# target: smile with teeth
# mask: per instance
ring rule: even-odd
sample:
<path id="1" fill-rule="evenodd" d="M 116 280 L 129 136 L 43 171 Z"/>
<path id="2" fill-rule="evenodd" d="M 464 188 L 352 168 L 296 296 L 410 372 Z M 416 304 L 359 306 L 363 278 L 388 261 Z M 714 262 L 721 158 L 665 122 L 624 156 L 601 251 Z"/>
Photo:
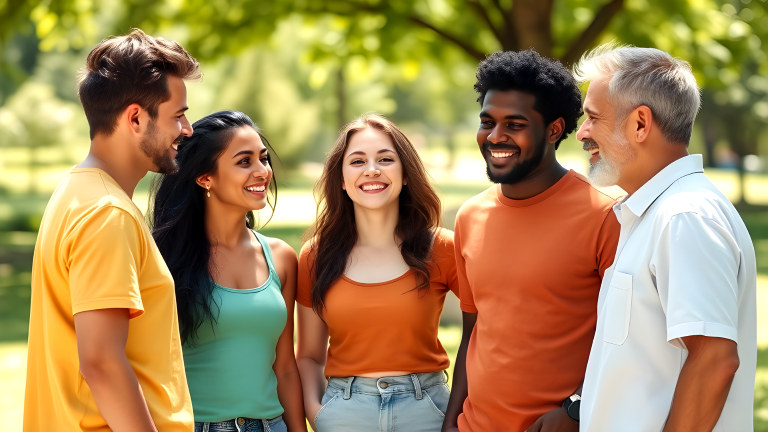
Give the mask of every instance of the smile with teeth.
<path id="1" fill-rule="evenodd" d="M 387 187 L 387 185 L 380 183 L 376 183 L 372 184 L 364 184 L 359 187 L 364 191 L 370 191 L 379 190 L 383 189 Z"/>
<path id="2" fill-rule="evenodd" d="M 519 153 L 520 152 L 514 151 L 492 151 L 490 152 L 493 158 L 505 158 L 510 157 Z"/>
<path id="3" fill-rule="evenodd" d="M 599 152 L 599 148 L 598 147 L 594 147 L 587 150 L 591 155 L 594 155 Z"/>
<path id="4" fill-rule="evenodd" d="M 246 190 L 253 192 L 264 192 L 266 188 L 266 185 L 262 185 L 258 186 L 253 186 L 245 187 Z"/>

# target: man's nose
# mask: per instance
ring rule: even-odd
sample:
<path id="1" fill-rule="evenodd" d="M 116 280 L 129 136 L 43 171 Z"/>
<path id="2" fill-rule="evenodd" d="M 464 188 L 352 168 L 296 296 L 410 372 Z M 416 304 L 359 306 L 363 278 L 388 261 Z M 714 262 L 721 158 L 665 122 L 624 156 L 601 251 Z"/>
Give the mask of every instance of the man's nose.
<path id="1" fill-rule="evenodd" d="M 585 126 L 586 125 L 586 121 L 581 124 L 581 125 L 578 130 L 576 136 L 577 140 L 582 141 L 583 141 L 588 138 L 588 134 L 587 129 Z"/>
<path id="2" fill-rule="evenodd" d="M 181 135 L 188 137 L 192 135 L 193 133 L 193 128 L 192 126 L 187 119 L 185 115 L 183 118 L 182 116 L 182 126 Z"/>
<path id="3" fill-rule="evenodd" d="M 496 125 L 492 130 L 490 134 L 488 135 L 487 140 L 492 144 L 498 144 L 507 142 L 506 136 L 501 129 L 501 125 Z"/>

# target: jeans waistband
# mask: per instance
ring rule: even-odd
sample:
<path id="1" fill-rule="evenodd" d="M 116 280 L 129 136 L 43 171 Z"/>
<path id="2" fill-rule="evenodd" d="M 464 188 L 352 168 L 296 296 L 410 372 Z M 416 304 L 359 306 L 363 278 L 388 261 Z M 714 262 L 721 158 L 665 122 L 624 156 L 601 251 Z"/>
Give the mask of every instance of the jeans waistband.
<path id="1" fill-rule="evenodd" d="M 344 392 L 344 399 L 349 399 L 351 393 L 357 393 L 375 395 L 406 393 L 415 393 L 417 399 L 421 399 L 421 390 L 425 389 L 438 385 L 445 385 L 447 382 L 447 374 L 443 371 L 440 372 L 420 373 L 398 376 L 393 376 L 377 378 L 357 377 L 332 377 L 329 381 L 329 386 Z"/>

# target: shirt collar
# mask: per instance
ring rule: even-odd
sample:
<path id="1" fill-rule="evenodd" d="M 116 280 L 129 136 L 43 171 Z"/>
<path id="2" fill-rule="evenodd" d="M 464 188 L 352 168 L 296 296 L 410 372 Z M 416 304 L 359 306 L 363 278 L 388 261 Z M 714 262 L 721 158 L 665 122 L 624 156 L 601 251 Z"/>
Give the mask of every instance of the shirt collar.
<path id="1" fill-rule="evenodd" d="M 700 154 L 686 156 L 677 160 L 665 167 L 633 194 L 624 200 L 623 203 L 636 216 L 640 217 L 656 199 L 676 181 L 685 176 L 695 173 L 703 173 L 703 160 Z"/>

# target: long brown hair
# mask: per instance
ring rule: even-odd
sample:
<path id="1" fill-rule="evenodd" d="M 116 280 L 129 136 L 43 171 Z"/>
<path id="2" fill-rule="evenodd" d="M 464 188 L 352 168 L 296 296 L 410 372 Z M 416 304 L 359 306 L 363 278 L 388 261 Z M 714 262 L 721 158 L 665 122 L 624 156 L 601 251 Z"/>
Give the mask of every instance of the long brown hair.
<path id="1" fill-rule="evenodd" d="M 341 187 L 343 182 L 342 163 L 349 141 L 354 134 L 371 127 L 390 137 L 403 166 L 403 177 L 408 182 L 399 195 L 399 216 L 394 235 L 401 241 L 400 250 L 405 261 L 416 274 L 421 283 L 414 289 L 420 290 L 429 287 L 429 267 L 434 236 L 440 225 L 441 203 L 430 183 L 428 174 L 415 148 L 405 135 L 389 120 L 379 115 L 369 114 L 350 122 L 342 129 L 336 142 L 326 159 L 322 175 L 314 190 L 318 207 L 318 216 L 314 225 L 308 232 L 314 231 L 310 252 L 310 271 L 313 287 L 311 291 L 312 306 L 317 315 L 322 315 L 325 295 L 329 289 L 345 272 L 350 254 L 358 239 L 353 204 L 347 193 Z"/>

